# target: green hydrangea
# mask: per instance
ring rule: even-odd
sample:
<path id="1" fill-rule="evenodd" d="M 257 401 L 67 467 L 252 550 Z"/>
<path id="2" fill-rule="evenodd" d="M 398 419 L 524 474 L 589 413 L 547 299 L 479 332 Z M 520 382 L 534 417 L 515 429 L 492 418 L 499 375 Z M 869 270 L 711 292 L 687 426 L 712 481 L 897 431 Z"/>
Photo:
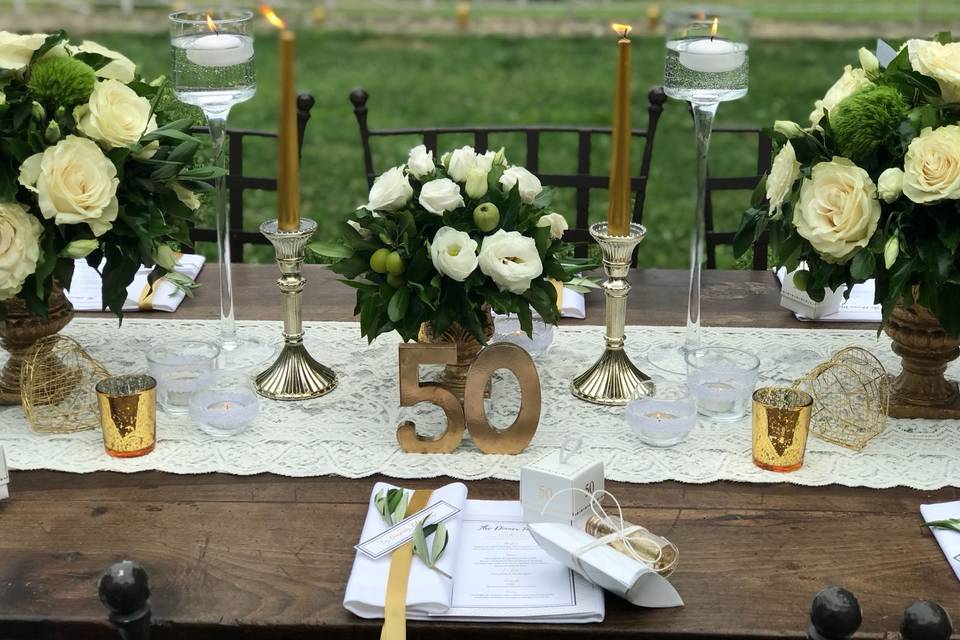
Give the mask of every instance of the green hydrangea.
<path id="1" fill-rule="evenodd" d="M 56 57 L 42 60 L 33 67 L 28 84 L 28 88 L 34 98 L 47 106 L 64 106 L 71 107 L 86 102 L 93 90 L 96 82 L 96 74 L 92 67 L 77 59 L 68 57 Z"/>
<path id="2" fill-rule="evenodd" d="M 835 113 L 831 118 L 831 123 L 840 153 L 858 164 L 865 162 L 882 146 L 898 137 L 898 127 L 908 113 L 908 107 L 898 90 L 888 86 L 870 86 L 844 99 L 838 106 Z"/>

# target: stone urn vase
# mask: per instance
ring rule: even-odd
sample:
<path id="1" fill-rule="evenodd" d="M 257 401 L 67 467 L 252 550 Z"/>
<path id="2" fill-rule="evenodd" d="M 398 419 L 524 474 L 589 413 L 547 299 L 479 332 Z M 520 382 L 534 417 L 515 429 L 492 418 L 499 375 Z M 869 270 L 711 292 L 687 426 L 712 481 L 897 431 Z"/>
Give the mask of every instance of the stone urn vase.
<path id="1" fill-rule="evenodd" d="M 0 373 L 0 405 L 17 405 L 21 403 L 20 384 L 20 373 L 24 355 L 40 339 L 58 333 L 71 321 L 74 315 L 73 307 L 59 285 L 54 285 L 49 300 L 49 313 L 46 319 L 34 316 L 29 313 L 25 303 L 17 297 L 5 302 L 7 315 L 5 323 L 0 323 L 0 347 L 10 355 Z"/>
<path id="2" fill-rule="evenodd" d="M 891 417 L 904 418 L 960 418 L 960 393 L 957 382 L 947 380 L 944 375 L 948 364 L 960 356 L 960 338 L 949 335 L 929 309 L 918 305 L 907 307 L 897 304 L 883 330 L 893 339 L 892 349 L 902 359 L 902 372 L 892 380 L 892 392 L 888 413 Z"/>
<path id="3" fill-rule="evenodd" d="M 463 400 L 467 374 L 469 369 L 483 348 L 482 344 L 464 327 L 454 321 L 445 333 L 439 336 L 435 336 L 429 324 L 425 323 L 421 326 L 417 342 L 428 344 L 439 343 L 454 343 L 457 348 L 457 364 L 446 365 L 443 372 L 435 382 L 452 393 L 462 404 Z M 494 335 L 494 323 L 491 309 L 486 306 L 483 326 L 486 339 L 489 340 Z"/>

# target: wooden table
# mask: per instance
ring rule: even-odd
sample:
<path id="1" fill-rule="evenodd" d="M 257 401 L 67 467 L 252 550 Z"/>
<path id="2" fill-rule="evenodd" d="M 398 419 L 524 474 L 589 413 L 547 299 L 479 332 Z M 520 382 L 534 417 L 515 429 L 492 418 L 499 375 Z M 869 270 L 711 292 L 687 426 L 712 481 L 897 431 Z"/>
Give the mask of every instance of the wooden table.
<path id="1" fill-rule="evenodd" d="M 334 477 L 299 479 L 274 476 L 235 477 L 226 475 L 180 476 L 156 472 L 132 474 L 102 473 L 83 475 L 39 471 L 11 473 L 12 500 L 0 502 L 0 638 L 70 638 L 116 637 L 106 628 L 105 611 L 96 598 L 97 576 L 113 562 L 127 557 L 143 564 L 150 574 L 156 638 L 378 638 L 380 623 L 356 619 L 342 608 L 343 592 L 373 479 L 351 480 Z M 681 566 L 672 579 L 687 603 L 683 609 L 643 610 L 608 596 L 607 620 L 601 625 L 506 625 L 410 623 L 411 637 L 468 639 L 501 635 L 554 640 L 561 637 L 803 637 L 811 598 L 821 588 L 834 583 L 852 589 L 864 608 L 863 637 L 877 638 L 896 629 L 901 610 L 913 599 L 935 599 L 960 617 L 960 588 L 930 533 L 920 527 L 919 503 L 959 499 L 960 491 L 881 490 L 722 482 L 699 486 L 668 482 L 651 485 L 614 484 L 611 488 L 626 508 L 626 517 L 670 538 L 681 549 Z M 704 274 L 703 316 L 706 325 L 791 327 L 799 324 L 780 307 L 773 275 L 762 272 L 708 272 Z M 683 324 L 686 310 L 686 272 L 647 270 L 634 274 L 628 323 Z M 235 272 L 239 318 L 280 318 L 274 267 L 240 265 Z M 310 267 L 306 319 L 351 319 L 353 293 L 320 267 Z M 206 286 L 176 314 L 150 314 L 173 322 L 186 318 L 217 317 L 216 268 L 207 266 L 201 278 Z M 471 498 L 517 499 L 517 483 L 484 479 L 468 484 Z M 587 323 L 602 323 L 602 296 L 590 295 Z M 412 487 L 437 486 L 443 479 L 404 483 Z"/>

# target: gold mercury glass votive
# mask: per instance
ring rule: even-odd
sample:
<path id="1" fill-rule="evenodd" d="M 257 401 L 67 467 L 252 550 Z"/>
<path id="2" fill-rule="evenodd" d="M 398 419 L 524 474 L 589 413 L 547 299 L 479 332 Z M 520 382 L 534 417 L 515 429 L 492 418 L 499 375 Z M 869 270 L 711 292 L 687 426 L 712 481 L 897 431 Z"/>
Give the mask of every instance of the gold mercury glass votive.
<path id="1" fill-rule="evenodd" d="M 784 387 L 763 387 L 754 391 L 752 398 L 752 412 L 753 456 L 755 464 L 764 469 L 777 472 L 788 472 L 797 470 L 802 466 L 811 417 L 813 402 L 813 397 L 808 393 L 796 389 Z"/>
<path id="2" fill-rule="evenodd" d="M 141 456 L 149 453 L 154 449 L 156 440 L 156 381 L 152 376 L 139 374 L 111 377 L 100 381 L 95 387 L 99 406 L 104 443 L 106 452 L 113 457 L 125 458 Z"/>

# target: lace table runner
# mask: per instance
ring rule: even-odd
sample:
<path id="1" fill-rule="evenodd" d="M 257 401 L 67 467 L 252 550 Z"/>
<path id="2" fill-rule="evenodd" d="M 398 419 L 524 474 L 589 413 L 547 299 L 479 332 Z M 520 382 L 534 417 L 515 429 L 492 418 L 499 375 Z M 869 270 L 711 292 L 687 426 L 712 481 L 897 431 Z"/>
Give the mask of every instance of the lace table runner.
<path id="1" fill-rule="evenodd" d="M 218 472 L 241 475 L 266 472 L 297 477 L 331 474 L 355 478 L 381 473 L 400 478 L 452 477 L 461 479 L 498 478 L 517 480 L 520 467 L 561 446 L 570 433 L 582 435 L 585 454 L 604 460 L 608 480 L 644 483 L 673 480 L 698 484 L 721 480 L 819 485 L 834 484 L 880 488 L 902 485 L 924 490 L 960 485 L 960 422 L 888 419 L 886 430 L 859 453 L 811 437 L 804 467 L 791 475 L 763 471 L 752 465 L 750 417 L 731 424 L 702 421 L 683 444 L 661 450 L 642 444 L 625 423 L 623 408 L 599 407 L 574 399 L 567 390 L 571 379 L 600 355 L 603 327 L 562 326 L 553 345 L 537 362 L 543 389 L 543 410 L 540 426 L 528 450 L 517 456 L 481 454 L 467 439 L 453 455 L 417 455 L 401 453 L 395 439 L 396 426 L 403 418 L 415 419 L 423 432 L 440 430 L 443 416 L 439 409 L 425 405 L 403 410 L 398 405 L 396 337 L 384 336 L 368 347 L 355 323 L 307 323 L 307 345 L 316 356 L 339 373 L 340 386 L 328 396 L 299 404 L 262 401 L 261 415 L 246 432 L 227 439 L 210 438 L 185 419 L 173 419 L 159 412 L 157 450 L 142 458 L 119 460 L 105 455 L 99 430 L 63 435 L 34 435 L 18 407 L 0 408 L 0 438 L 11 469 L 48 469 L 74 472 L 159 470 L 183 474 Z M 892 372 L 900 368 L 886 338 L 870 330 L 738 329 L 705 329 L 706 343 L 735 346 L 761 355 L 761 382 L 790 381 L 839 348 L 855 344 L 872 350 Z M 63 332 L 77 339 L 114 374 L 145 371 L 144 353 L 151 344 L 182 339 L 215 338 L 219 324 L 209 321 L 127 319 L 120 328 L 115 321 L 79 318 Z M 652 344 L 678 341 L 683 331 L 675 327 L 628 327 L 626 348 L 641 368 L 651 371 L 641 354 Z M 518 406 L 517 387 L 511 374 L 495 375 L 490 422 L 498 426 L 509 425 Z M 240 332 L 279 340 L 279 322 L 239 323 Z M 949 374 L 960 378 L 960 367 L 955 362 Z"/>

